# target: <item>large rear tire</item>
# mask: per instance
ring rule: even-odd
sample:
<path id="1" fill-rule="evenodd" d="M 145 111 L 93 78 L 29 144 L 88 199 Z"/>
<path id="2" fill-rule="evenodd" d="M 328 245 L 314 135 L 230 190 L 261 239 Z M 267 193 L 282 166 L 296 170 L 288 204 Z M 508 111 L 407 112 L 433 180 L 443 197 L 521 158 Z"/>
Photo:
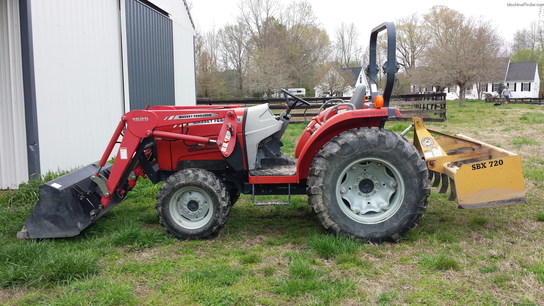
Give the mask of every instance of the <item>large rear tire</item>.
<path id="1" fill-rule="evenodd" d="M 373 128 L 361 128 L 347 131 L 329 141 L 317 155 L 310 170 L 307 190 L 309 201 L 323 226 L 334 233 L 346 235 L 358 239 L 380 243 L 384 241 L 398 241 L 405 232 L 414 228 L 419 218 L 425 211 L 430 190 L 427 167 L 416 148 L 398 135 L 383 129 Z"/>
<path id="2" fill-rule="evenodd" d="M 214 174 L 206 170 L 200 169 L 184 169 L 170 176 L 163 184 L 157 196 L 156 207 L 160 222 L 166 229 L 171 234 L 180 239 L 204 239 L 216 236 L 227 221 L 230 210 L 229 200 L 229 196 L 225 186 Z"/>

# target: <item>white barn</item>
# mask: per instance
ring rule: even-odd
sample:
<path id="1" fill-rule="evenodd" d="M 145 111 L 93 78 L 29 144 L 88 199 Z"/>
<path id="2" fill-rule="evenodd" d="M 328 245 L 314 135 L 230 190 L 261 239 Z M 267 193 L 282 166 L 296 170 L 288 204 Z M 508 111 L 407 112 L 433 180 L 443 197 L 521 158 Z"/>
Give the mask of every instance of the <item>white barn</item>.
<path id="1" fill-rule="evenodd" d="M 36 175 L 50 171 L 68 170 L 97 161 L 101 156 L 122 114 L 133 109 L 142 109 L 149 105 L 194 105 L 196 100 L 194 49 L 195 29 L 185 0 L 0 0 L 0 189 L 12 188 Z"/>

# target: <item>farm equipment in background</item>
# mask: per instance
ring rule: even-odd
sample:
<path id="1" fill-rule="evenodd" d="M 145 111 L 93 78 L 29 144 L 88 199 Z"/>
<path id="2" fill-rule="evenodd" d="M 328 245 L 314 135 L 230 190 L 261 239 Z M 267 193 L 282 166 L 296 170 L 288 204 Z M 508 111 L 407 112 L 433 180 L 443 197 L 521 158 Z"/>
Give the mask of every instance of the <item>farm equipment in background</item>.
<path id="1" fill-rule="evenodd" d="M 375 242 L 398 241 L 405 232 L 415 227 L 419 218 L 425 211 L 431 187 L 430 175 L 453 188 L 461 207 L 477 207 L 507 205 L 525 201 L 520 156 L 461 136 L 450 136 L 434 139 L 418 118 L 414 122 L 414 146 L 401 135 L 388 131 L 384 127 L 389 118 L 402 116 L 398 110 L 388 106 L 397 67 L 395 57 L 395 29 L 393 23 L 385 23 L 373 29 L 370 41 L 370 64 L 367 71 L 370 87 L 370 98 L 363 85 L 357 89 L 350 101 L 326 102 L 301 135 L 292 159 L 281 152 L 281 138 L 289 124 L 291 111 L 309 103 L 283 89 L 288 109 L 276 117 L 266 104 L 248 107 L 230 106 L 157 106 L 144 110 L 134 110 L 123 115 L 100 161 L 40 186 L 40 200 L 17 236 L 21 239 L 54 238 L 75 236 L 125 198 L 141 177 L 156 183 L 164 181 L 157 196 L 156 207 L 160 222 L 170 234 L 181 239 L 203 239 L 217 235 L 228 219 L 231 206 L 236 202 L 240 194 L 273 195 L 307 194 L 309 202 L 323 226 L 332 232 Z M 382 96 L 378 94 L 377 77 L 379 69 L 376 63 L 377 35 L 387 29 L 388 50 L 387 61 L 382 67 L 387 80 Z M 116 156 L 113 165 L 107 162 L 113 152 Z M 276 205 L 281 203 L 269 202 L 255 205 Z"/>

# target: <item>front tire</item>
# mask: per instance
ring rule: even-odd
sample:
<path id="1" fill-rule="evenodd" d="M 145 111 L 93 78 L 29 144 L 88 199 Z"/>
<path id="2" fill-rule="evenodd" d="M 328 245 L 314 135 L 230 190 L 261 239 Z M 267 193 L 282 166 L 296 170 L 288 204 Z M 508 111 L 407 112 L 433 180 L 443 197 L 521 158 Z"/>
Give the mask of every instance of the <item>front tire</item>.
<path id="1" fill-rule="evenodd" d="M 430 190 L 427 167 L 416 148 L 398 135 L 383 129 L 373 128 L 361 128 L 348 131 L 330 140 L 317 155 L 310 170 L 307 190 L 309 201 L 323 226 L 334 233 L 346 235 L 358 239 L 380 243 L 384 241 L 398 241 L 405 232 L 414 228 L 419 218 L 425 211 Z"/>
<path id="2" fill-rule="evenodd" d="M 200 169 L 184 169 L 170 176 L 163 184 L 157 196 L 156 207 L 160 222 L 166 229 L 171 234 L 180 239 L 204 239 L 216 236 L 227 221 L 230 209 L 228 193 L 223 183 L 212 173 L 206 170 Z"/>

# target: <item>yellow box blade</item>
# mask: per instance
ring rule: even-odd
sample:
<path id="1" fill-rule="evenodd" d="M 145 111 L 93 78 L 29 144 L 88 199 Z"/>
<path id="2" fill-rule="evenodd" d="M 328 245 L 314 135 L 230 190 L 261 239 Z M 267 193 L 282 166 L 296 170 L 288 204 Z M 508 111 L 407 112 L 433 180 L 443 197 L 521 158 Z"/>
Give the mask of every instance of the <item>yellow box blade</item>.
<path id="1" fill-rule="evenodd" d="M 428 129 L 424 126 L 422 118 L 413 118 L 415 130 L 414 137 L 414 145 L 421 153 L 427 163 L 428 169 L 434 173 L 442 173 L 452 179 L 452 195 L 450 199 L 454 200 L 456 196 L 460 208 L 474 208 L 503 206 L 526 202 L 526 195 L 522 167 L 521 156 L 516 154 L 463 135 L 449 135 Z M 436 180 L 438 176 L 434 175 L 436 182 L 448 183 L 443 178 Z M 432 134 L 439 135 L 436 139 Z"/>
<path id="2" fill-rule="evenodd" d="M 522 168 L 521 157 L 517 155 L 507 157 L 464 164 L 454 174 L 454 180 L 459 206 L 463 208 L 477 208 L 503 206 L 526 202 L 526 195 Z"/>

